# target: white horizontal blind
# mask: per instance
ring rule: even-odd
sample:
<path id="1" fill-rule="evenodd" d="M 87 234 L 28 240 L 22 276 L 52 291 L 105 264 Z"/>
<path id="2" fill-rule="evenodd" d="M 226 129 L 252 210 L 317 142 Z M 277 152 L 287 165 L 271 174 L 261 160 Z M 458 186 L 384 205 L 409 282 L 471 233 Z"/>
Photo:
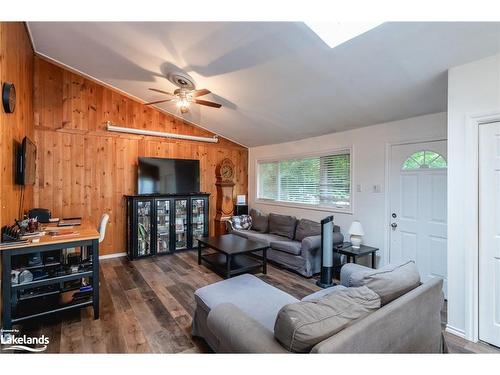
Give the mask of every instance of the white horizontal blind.
<path id="1" fill-rule="evenodd" d="M 349 209 L 351 200 L 351 177 L 350 152 L 346 150 L 338 153 L 319 157 L 309 157 L 298 159 L 290 159 L 268 162 L 260 162 L 258 166 L 258 198 L 275 201 L 327 206 L 345 209 Z"/>
<path id="2" fill-rule="evenodd" d="M 270 162 L 268 163 L 260 163 L 258 173 L 259 173 L 258 178 L 259 183 L 258 192 L 258 197 L 264 199 L 270 199 L 274 200 L 278 199 L 278 184 L 279 166 L 279 162 Z"/>
<path id="3" fill-rule="evenodd" d="M 319 158 L 306 158 L 308 159 L 288 160 L 280 161 L 279 166 L 279 179 L 280 183 L 279 196 L 279 200 L 285 202 L 290 202 L 314 204 L 319 204 L 319 183 L 320 177 Z"/>
<path id="4" fill-rule="evenodd" d="M 351 198 L 351 187 L 350 164 L 350 154 L 345 153 L 343 154 L 332 155 L 321 157 L 320 161 L 321 180 L 319 190 L 319 200 L 321 205 L 331 205 L 340 208 L 349 207 Z"/>

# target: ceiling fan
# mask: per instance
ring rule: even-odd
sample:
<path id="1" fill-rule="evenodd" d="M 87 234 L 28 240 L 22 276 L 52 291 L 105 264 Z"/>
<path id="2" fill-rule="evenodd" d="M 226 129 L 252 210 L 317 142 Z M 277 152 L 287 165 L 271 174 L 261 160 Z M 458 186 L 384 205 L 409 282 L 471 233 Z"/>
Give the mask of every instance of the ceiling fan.
<path id="1" fill-rule="evenodd" d="M 173 93 L 171 93 L 161 90 L 153 88 L 149 88 L 149 90 L 170 96 L 168 97 L 170 98 L 161 100 L 145 103 L 145 105 L 152 105 L 171 101 L 176 102 L 176 104 L 180 109 L 180 113 L 188 113 L 190 104 L 194 103 L 197 104 L 216 108 L 220 108 L 222 106 L 221 104 L 197 98 L 211 93 L 208 89 L 204 89 L 194 90 L 183 88 L 176 89 Z"/>

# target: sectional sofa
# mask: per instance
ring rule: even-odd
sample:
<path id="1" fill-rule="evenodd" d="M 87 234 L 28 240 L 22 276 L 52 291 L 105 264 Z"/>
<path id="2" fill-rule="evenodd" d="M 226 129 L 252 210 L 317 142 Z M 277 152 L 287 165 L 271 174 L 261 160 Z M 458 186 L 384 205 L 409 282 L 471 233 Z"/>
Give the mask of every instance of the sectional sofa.
<path id="1" fill-rule="evenodd" d="M 193 321 L 192 334 L 203 338 L 215 352 L 230 353 L 439 353 L 446 351 L 442 335 L 440 313 L 444 300 L 442 290 L 443 281 L 437 277 L 422 284 L 417 269 L 413 261 L 397 265 L 389 265 L 377 270 L 350 263 L 343 266 L 341 272 L 341 285 L 319 291 L 299 300 L 251 275 L 247 274 L 215 283 L 199 289 L 195 292 L 196 308 Z"/>
<path id="2" fill-rule="evenodd" d="M 227 232 L 234 234 L 250 239 L 265 243 L 270 246 L 267 252 L 267 259 L 284 267 L 294 271 L 306 277 L 310 277 L 320 272 L 321 264 L 321 228 L 319 223 L 305 219 L 298 220 L 296 217 L 271 213 L 267 215 L 258 210 L 252 209 L 249 214 L 253 221 L 250 229 L 238 229 L 233 226 L 230 221 L 227 221 Z M 343 236 L 340 232 L 340 226 L 334 226 L 334 245 L 339 244 L 343 242 Z M 340 264 L 340 256 L 335 254 L 337 264 Z"/>

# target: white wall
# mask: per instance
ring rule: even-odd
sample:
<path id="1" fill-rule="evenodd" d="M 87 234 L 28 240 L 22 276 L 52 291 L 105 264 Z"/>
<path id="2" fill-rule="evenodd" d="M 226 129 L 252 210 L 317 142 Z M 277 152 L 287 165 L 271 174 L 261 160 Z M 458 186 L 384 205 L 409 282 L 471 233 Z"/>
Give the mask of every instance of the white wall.
<path id="1" fill-rule="evenodd" d="M 344 236 L 353 220 L 360 220 L 365 230 L 364 244 L 379 247 L 380 265 L 385 263 L 384 255 L 387 249 L 386 239 L 386 230 L 389 223 L 386 213 L 385 181 L 386 177 L 386 145 L 410 141 L 438 139 L 446 139 L 446 113 L 439 113 L 365 127 L 358 129 L 290 142 L 249 148 L 249 205 L 268 213 L 272 212 L 293 215 L 299 218 L 306 218 L 318 221 L 328 215 L 329 212 L 256 203 L 256 160 L 305 153 L 326 151 L 346 147 L 353 147 L 353 214 L 333 213 L 336 224 L 340 226 Z M 381 185 L 381 193 L 375 193 L 371 190 L 373 185 Z M 356 192 L 356 187 L 360 183 L 362 187 L 362 192 Z"/>
<path id="2" fill-rule="evenodd" d="M 460 333 L 465 333 L 466 325 L 466 285 L 465 256 L 467 249 L 465 245 L 465 237 L 466 231 L 475 230 L 467 225 L 467 217 L 473 214 L 464 210 L 464 197 L 466 193 L 466 187 L 472 179 L 464 171 L 466 147 L 470 140 L 466 136 L 466 122 L 468 116 L 500 110 L 500 54 L 491 57 L 456 67 L 451 68 L 448 73 L 448 236 L 448 326 Z"/>

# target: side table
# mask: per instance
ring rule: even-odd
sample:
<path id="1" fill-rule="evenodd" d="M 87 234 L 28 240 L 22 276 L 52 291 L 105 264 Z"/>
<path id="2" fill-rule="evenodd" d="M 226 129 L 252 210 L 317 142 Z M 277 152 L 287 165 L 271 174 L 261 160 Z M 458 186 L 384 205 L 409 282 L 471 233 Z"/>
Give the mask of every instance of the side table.
<path id="1" fill-rule="evenodd" d="M 364 245 L 360 245 L 360 248 L 356 249 L 352 247 L 351 243 L 347 242 L 342 243 L 344 244 L 337 246 L 339 247 L 334 247 L 334 251 L 340 254 L 346 255 L 347 259 L 347 262 L 357 263 L 357 260 L 359 257 L 371 254 L 371 267 L 375 269 L 376 252 L 380 249 Z"/>

